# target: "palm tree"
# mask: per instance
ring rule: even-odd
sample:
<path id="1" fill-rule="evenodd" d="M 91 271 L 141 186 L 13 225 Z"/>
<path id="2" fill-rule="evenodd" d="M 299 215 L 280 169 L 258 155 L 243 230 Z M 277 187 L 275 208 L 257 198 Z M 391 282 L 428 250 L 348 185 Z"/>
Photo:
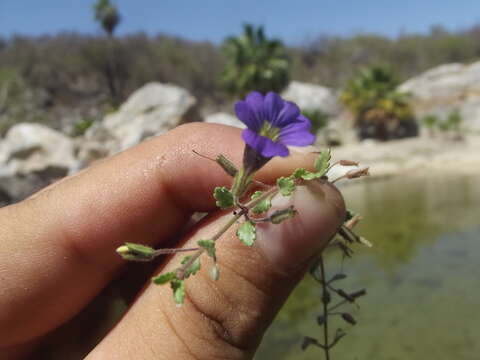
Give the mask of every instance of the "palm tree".
<path id="1" fill-rule="evenodd" d="M 121 16 L 116 6 L 108 0 L 98 0 L 93 7 L 95 20 L 99 22 L 108 37 L 105 42 L 104 46 L 98 49 L 97 53 L 90 57 L 97 67 L 105 79 L 110 95 L 110 101 L 113 106 L 119 105 L 121 94 L 121 87 L 119 81 L 118 61 L 115 53 L 117 50 L 118 45 L 113 36 L 115 30 L 121 19 Z"/>
<path id="2" fill-rule="evenodd" d="M 242 36 L 228 38 L 224 43 L 222 49 L 226 59 L 225 69 L 222 74 L 222 82 L 228 92 L 239 96 L 243 96 L 250 91 L 255 90 L 262 92 L 274 91 L 279 92 L 289 83 L 289 77 L 290 63 L 286 55 L 285 49 L 280 40 L 270 40 L 265 37 L 263 27 L 256 28 L 248 24 L 244 26 L 244 32 Z"/>
<path id="3" fill-rule="evenodd" d="M 111 37 L 121 19 L 121 17 L 115 5 L 111 4 L 109 0 L 98 0 L 94 5 L 95 20 L 99 22 L 106 33 Z"/>
<path id="4" fill-rule="evenodd" d="M 382 140 L 417 135 L 418 130 L 409 101 L 409 94 L 397 91 L 398 81 L 390 69 L 384 66 L 373 66 L 369 68 L 362 68 L 348 83 L 341 94 L 341 100 L 345 105 L 352 112 L 355 117 L 355 125 L 359 132 L 360 138 L 365 138 L 372 137 Z"/>

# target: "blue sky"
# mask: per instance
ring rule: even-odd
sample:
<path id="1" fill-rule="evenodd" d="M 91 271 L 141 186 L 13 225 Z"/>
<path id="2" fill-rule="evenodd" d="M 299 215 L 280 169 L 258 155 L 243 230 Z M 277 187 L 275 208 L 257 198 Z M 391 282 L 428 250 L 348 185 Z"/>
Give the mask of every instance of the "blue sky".
<path id="1" fill-rule="evenodd" d="M 118 29 L 119 34 L 143 31 L 150 34 L 165 33 L 176 35 L 195 40 L 207 40 L 218 43 L 225 37 L 239 32 L 244 22 L 264 25 L 268 34 L 282 39 L 290 44 L 298 44 L 313 38 L 319 34 L 349 35 L 360 32 L 370 32 L 391 36 L 396 36 L 403 33 L 427 32 L 432 24 L 441 24 L 452 30 L 462 29 L 480 22 L 480 0 L 297 0 L 152 0 L 114 0 L 123 15 L 123 20 Z M 60 31 L 74 31 L 84 33 L 99 33 L 99 29 L 92 19 L 92 0 L 0 0 L 0 35 L 9 36 L 15 33 L 32 35 L 47 34 L 54 34 Z"/>

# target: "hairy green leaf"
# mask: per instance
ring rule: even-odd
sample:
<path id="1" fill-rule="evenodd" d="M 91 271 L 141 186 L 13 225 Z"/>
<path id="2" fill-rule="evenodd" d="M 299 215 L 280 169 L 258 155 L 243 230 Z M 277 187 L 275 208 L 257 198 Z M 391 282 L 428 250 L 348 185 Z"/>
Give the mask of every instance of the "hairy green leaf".
<path id="1" fill-rule="evenodd" d="M 214 189 L 214 193 L 213 195 L 216 200 L 216 204 L 219 208 L 224 209 L 228 208 L 233 206 L 233 196 L 229 189 L 225 187 L 217 187 Z"/>
<path id="2" fill-rule="evenodd" d="M 215 242 L 212 240 L 199 240 L 197 243 L 199 246 L 205 249 L 208 255 L 214 259 L 215 262 L 216 260 L 216 255 Z"/>
<path id="3" fill-rule="evenodd" d="M 185 273 L 185 278 L 187 278 L 191 275 L 195 275 L 200 269 L 201 265 L 199 256 L 186 270 Z M 185 256 L 181 262 L 181 264 L 186 264 L 191 258 L 191 256 Z"/>
<path id="4" fill-rule="evenodd" d="M 292 193 L 295 189 L 295 184 L 294 180 L 290 177 L 281 177 L 277 179 L 277 185 L 281 194 L 284 196 L 288 196 L 292 194 Z"/>
<path id="5" fill-rule="evenodd" d="M 327 171 L 330 165 L 331 155 L 331 150 L 330 149 L 322 151 L 321 151 L 314 163 L 314 166 L 318 173 L 322 174 L 319 176 L 321 176 L 325 175 L 326 171 Z"/>
<path id="6" fill-rule="evenodd" d="M 176 274 L 173 272 L 169 272 L 157 276 L 152 279 L 153 282 L 158 285 L 162 285 L 167 283 L 171 281 L 176 278 Z"/>
<path id="7" fill-rule="evenodd" d="M 173 293 L 174 300 L 176 304 L 181 305 L 184 303 L 185 293 L 185 288 L 184 281 L 182 280 L 177 279 L 173 279 L 170 283 Z"/>
<path id="8" fill-rule="evenodd" d="M 269 210 L 271 207 L 271 196 L 270 196 L 260 201 L 256 206 L 251 209 L 252 212 L 256 214 L 260 214 L 265 212 Z M 263 195 L 263 191 L 256 191 L 251 197 L 252 200 L 256 199 Z"/>
<path id="9" fill-rule="evenodd" d="M 246 221 L 238 228 L 237 233 L 236 233 L 238 237 L 244 244 L 248 246 L 252 246 L 254 243 L 256 239 L 256 229 L 254 224 L 250 221 Z"/>

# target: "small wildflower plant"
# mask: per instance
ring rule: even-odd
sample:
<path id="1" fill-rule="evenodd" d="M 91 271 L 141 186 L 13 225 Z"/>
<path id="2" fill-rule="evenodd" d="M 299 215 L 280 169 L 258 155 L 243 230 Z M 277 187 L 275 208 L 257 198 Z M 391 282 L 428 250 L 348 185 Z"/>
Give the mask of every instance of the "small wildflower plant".
<path id="1" fill-rule="evenodd" d="M 216 187 L 212 193 L 219 209 L 231 209 L 232 213 L 231 217 L 212 237 L 199 240 L 196 248 L 168 249 L 154 249 L 148 246 L 127 242 L 116 250 L 125 260 L 138 261 L 151 261 L 160 255 L 184 252 L 189 253 L 174 271 L 163 273 L 151 279 L 155 284 L 162 285 L 169 284 L 172 290 L 175 303 L 180 306 L 185 301 L 185 281 L 200 270 L 202 255 L 210 257 L 213 261 L 210 273 L 212 280 L 219 280 L 221 270 L 217 265 L 216 247 L 223 234 L 233 225 L 240 222 L 236 235 L 245 246 L 253 246 L 256 240 L 256 224 L 263 223 L 279 224 L 296 216 L 297 212 L 293 206 L 270 212 L 273 195 L 291 196 L 297 187 L 311 181 L 329 181 L 327 174 L 332 167 L 337 165 L 356 166 L 353 170 L 332 181 L 332 183 L 344 178 L 351 179 L 368 175 L 368 168 L 358 168 L 358 162 L 342 160 L 331 164 L 331 150 L 320 151 L 313 164 L 314 172 L 299 167 L 292 174 L 278 178 L 275 184 L 268 186 L 255 181 L 255 173 L 276 156 L 285 157 L 290 154 L 289 146 L 307 146 L 315 143 L 315 137 L 310 131 L 311 125 L 310 120 L 301 113 L 297 105 L 283 99 L 276 93 L 270 92 L 265 95 L 258 92 L 252 92 L 235 104 L 235 114 L 248 127 L 240 134 L 245 143 L 243 162 L 239 168 L 224 156 L 220 154 L 213 160 L 232 178 L 232 187 Z M 347 222 L 338 229 L 339 238 L 332 239 L 332 245 L 340 247 L 349 256 L 349 244 L 353 242 L 366 242 L 352 231 L 351 227 Z M 327 285 L 322 260 L 317 262 L 311 272 L 314 277 L 324 284 L 325 291 Z M 320 344 L 309 337 L 308 344 Z M 327 343 L 320 346 L 324 348 L 331 346 Z M 256 189 L 261 184 L 263 191 Z M 346 321 L 352 319 L 346 314 Z M 320 279 L 318 270 L 321 264 Z"/>

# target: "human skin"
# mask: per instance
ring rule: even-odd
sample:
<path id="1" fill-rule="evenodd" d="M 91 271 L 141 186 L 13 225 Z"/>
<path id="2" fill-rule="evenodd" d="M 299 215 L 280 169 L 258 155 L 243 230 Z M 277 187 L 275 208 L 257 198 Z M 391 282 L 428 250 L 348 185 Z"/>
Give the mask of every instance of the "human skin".
<path id="1" fill-rule="evenodd" d="M 0 359 L 14 359 L 34 350 L 34 345 L 45 335 L 70 319 L 89 303 L 95 295 L 111 281 L 125 263 L 114 250 L 128 240 L 160 248 L 173 239 L 183 246 L 194 247 L 200 238 L 208 238 L 226 222 L 231 213 L 217 210 L 211 191 L 217 186 L 229 186 L 231 179 L 217 164 L 195 155 L 192 150 L 210 157 L 223 154 L 240 165 L 244 145 L 239 130 L 228 126 L 196 123 L 182 126 L 108 159 L 100 161 L 80 173 L 57 182 L 22 202 L 0 209 Z M 250 248 L 240 243 L 235 235 L 235 225 L 217 243 L 217 251 L 220 279 L 215 282 L 208 277 L 209 259 L 202 257 L 204 264 L 201 271 L 186 283 L 186 300 L 182 307 L 175 307 L 169 287 L 146 284 L 122 319 L 89 355 L 86 359 L 251 359 L 266 329 L 306 270 L 313 256 L 321 251 L 337 230 L 345 216 L 344 201 L 334 185 L 316 181 L 310 185 L 299 187 L 291 199 L 281 198 L 274 201 L 284 208 L 286 200 L 292 202 L 300 214 L 279 225 L 267 224 L 258 227 L 256 244 Z M 315 156 L 305 153 L 294 153 L 286 159 L 275 158 L 259 171 L 257 179 L 268 184 L 300 167 L 310 168 Z M 207 219 L 197 224 L 186 234 L 182 231 L 193 212 L 212 212 Z M 183 254 L 170 257 L 159 264 L 157 273 L 176 268 Z"/>

